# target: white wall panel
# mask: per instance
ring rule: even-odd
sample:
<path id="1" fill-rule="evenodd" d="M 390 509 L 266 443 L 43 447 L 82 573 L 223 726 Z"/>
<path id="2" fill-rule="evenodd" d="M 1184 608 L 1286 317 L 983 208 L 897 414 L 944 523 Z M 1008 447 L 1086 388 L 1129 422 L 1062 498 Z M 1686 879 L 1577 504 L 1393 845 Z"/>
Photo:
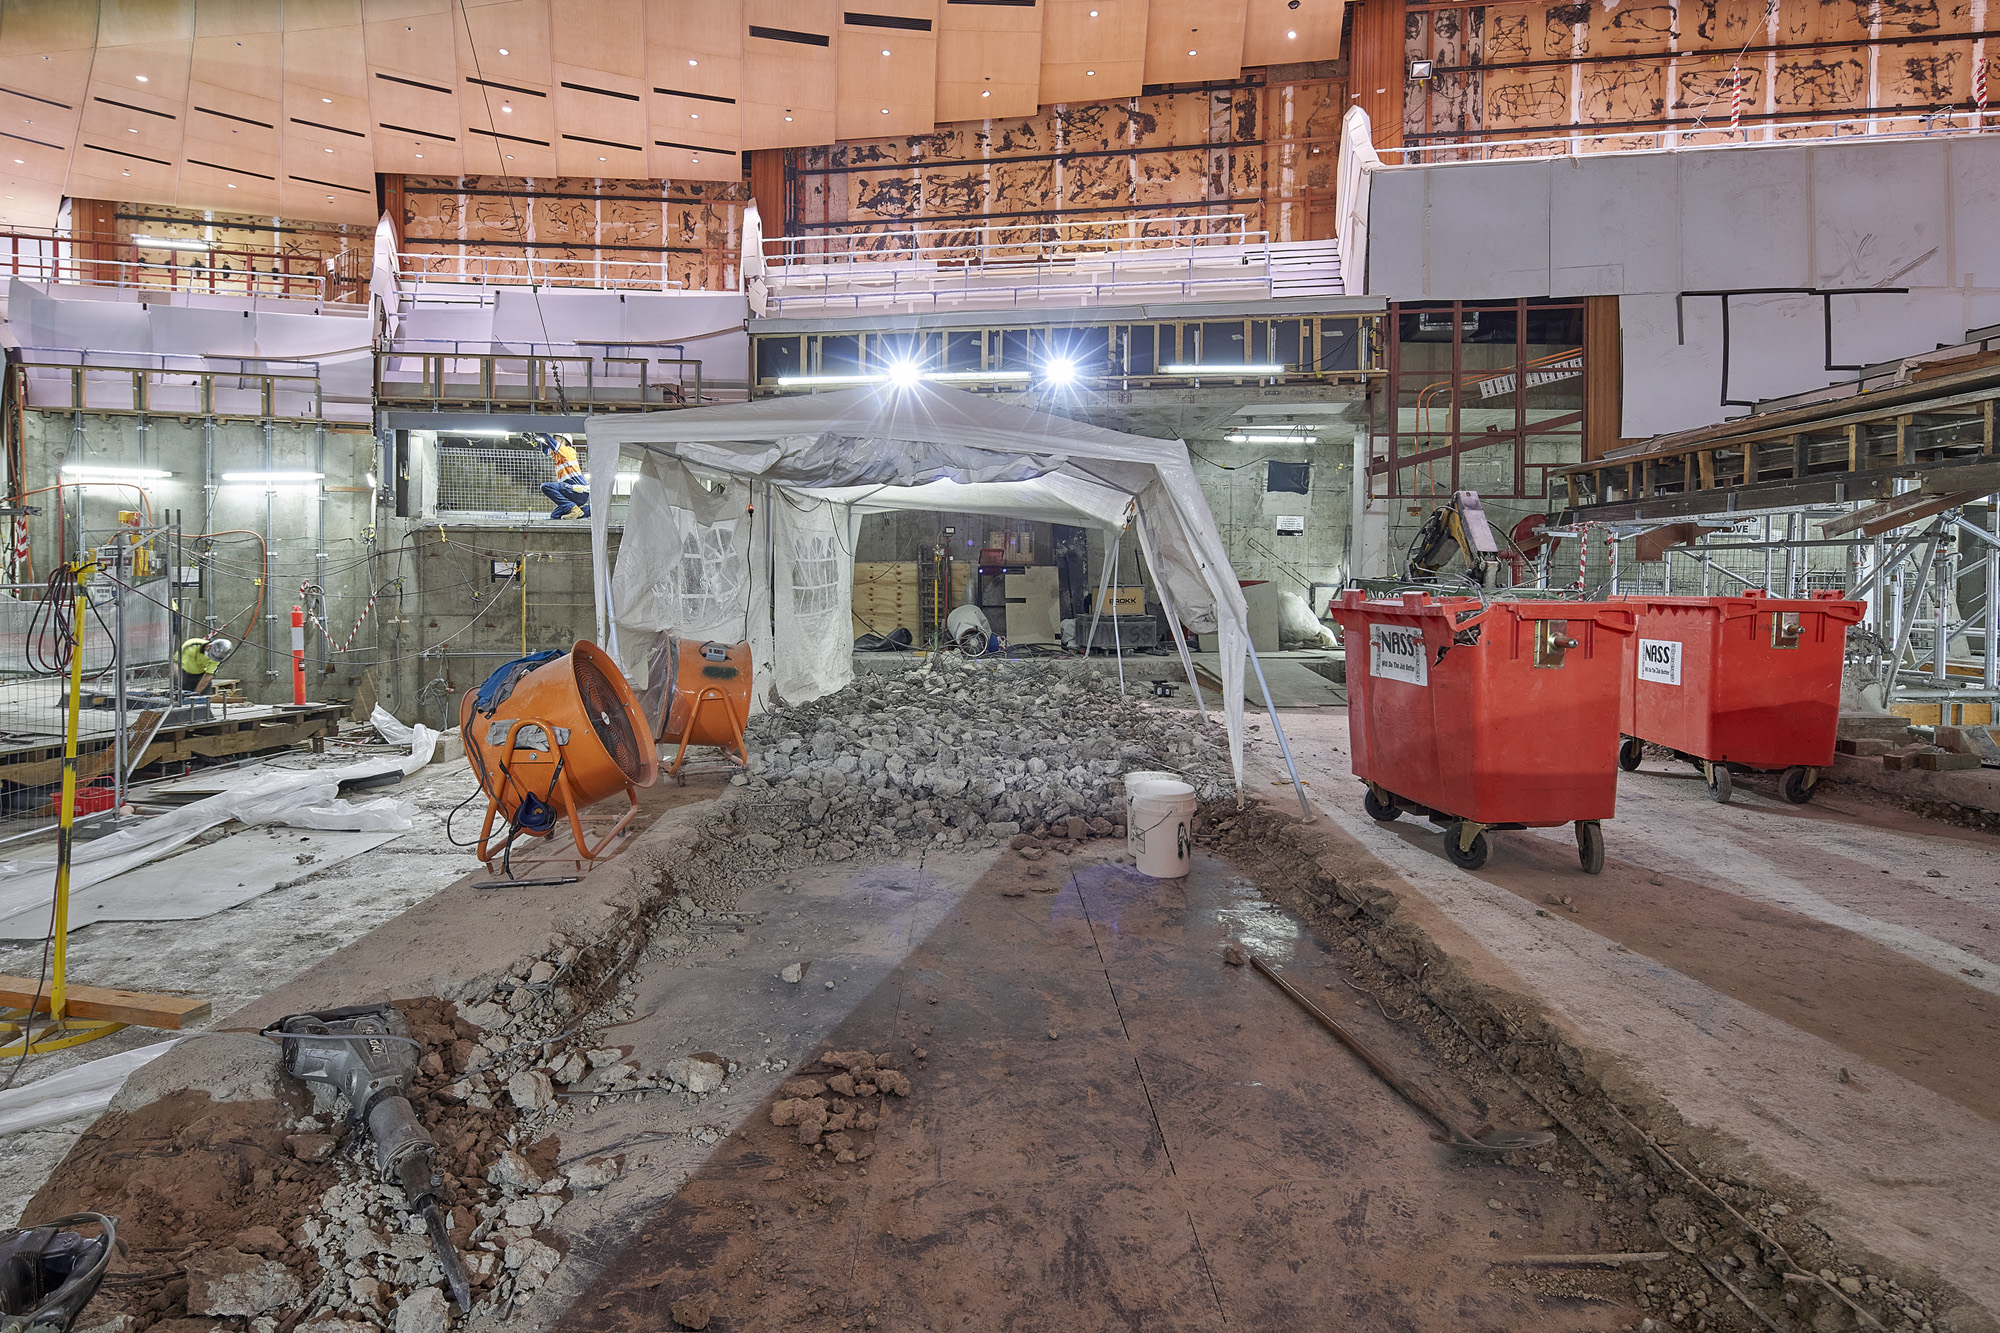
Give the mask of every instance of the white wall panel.
<path id="1" fill-rule="evenodd" d="M 1682 279 L 1680 290 L 1700 291 L 1809 286 L 1811 150 L 1800 148 L 1684 152 L 1678 192 Z"/>
<path id="2" fill-rule="evenodd" d="M 1882 152 L 1879 145 L 1831 145 L 1810 149 L 1815 286 L 1822 288 L 1883 287 L 1936 287 L 1948 285 L 1949 193 L 1946 151 L 1941 143 L 1910 142 L 1895 145 L 1896 152 Z"/>
<path id="3" fill-rule="evenodd" d="M 1721 375 L 1721 324 L 1719 299 L 1687 301 L 1683 326 L 1674 294 L 1628 296 L 1620 301 L 1623 377 L 1623 410 L 1621 436 L 1635 438 L 1708 424 L 1725 416 L 1719 403 Z"/>
<path id="4" fill-rule="evenodd" d="M 1732 402 L 1744 403 L 1817 389 L 1851 376 L 1825 369 L 1825 323 L 1821 299 L 1810 294 L 1737 295 L 1728 299 L 1729 347 L 1727 391 Z M 1719 305 L 1722 298 L 1694 297 L 1684 299 L 1684 306 Z M 1731 407 L 1728 414 L 1741 413 L 1742 407 Z"/>
<path id="5" fill-rule="evenodd" d="M 1644 153 L 1558 159 L 1550 163 L 1551 269 L 1549 295 L 1563 297 L 1619 291 L 1675 292 L 1681 288 L 1677 210 L 1660 205 L 1678 194 L 1679 154 Z"/>

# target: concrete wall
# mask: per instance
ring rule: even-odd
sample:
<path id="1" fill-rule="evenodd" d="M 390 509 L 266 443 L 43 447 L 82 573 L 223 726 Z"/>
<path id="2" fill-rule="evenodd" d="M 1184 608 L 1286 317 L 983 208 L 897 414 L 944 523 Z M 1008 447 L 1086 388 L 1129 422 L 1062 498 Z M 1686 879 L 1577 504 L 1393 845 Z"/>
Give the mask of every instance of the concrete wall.
<path id="1" fill-rule="evenodd" d="M 1987 223 L 2000 199 L 2000 140 L 1963 136 L 1920 141 L 1827 141 L 1380 169 L 1369 180 L 1368 292 L 1400 300 L 1620 295 L 1625 381 L 1623 436 L 1637 437 L 1719 421 L 1756 400 L 1800 392 L 1852 377 L 1848 368 L 1961 341 L 1966 330 L 2000 321 L 2000 233 Z"/>

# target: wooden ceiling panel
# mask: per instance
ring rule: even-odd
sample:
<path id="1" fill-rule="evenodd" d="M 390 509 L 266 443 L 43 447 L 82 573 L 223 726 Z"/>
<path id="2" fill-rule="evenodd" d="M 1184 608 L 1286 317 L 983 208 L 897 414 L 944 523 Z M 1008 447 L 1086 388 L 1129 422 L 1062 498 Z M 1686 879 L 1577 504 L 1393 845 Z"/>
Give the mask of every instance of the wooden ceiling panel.
<path id="1" fill-rule="evenodd" d="M 194 83 L 237 90 L 245 94 L 268 102 L 273 112 L 283 99 L 284 67 L 284 44 L 282 34 L 271 32 L 197 38 L 194 42 L 190 76 Z"/>
<path id="2" fill-rule="evenodd" d="M 286 31 L 292 32 L 344 27 L 358 27 L 363 20 L 363 8 L 359 0 L 285 0 L 283 7 L 283 25 Z"/>
<path id="3" fill-rule="evenodd" d="M 718 99 L 661 95 L 656 92 L 649 95 L 649 175 L 667 179 L 734 179 L 741 175 L 741 113 L 738 104 Z"/>
<path id="4" fill-rule="evenodd" d="M 742 104 L 744 143 L 764 147 L 805 146 L 831 142 L 835 137 L 840 9 L 834 0 L 745 0 L 744 17 Z"/>
<path id="5" fill-rule="evenodd" d="M 40 56 L 57 52 L 94 49 L 97 41 L 97 16 L 91 7 L 76 0 L 5 0 L 0 5 L 0 59 L 21 56 Z"/>
<path id="6" fill-rule="evenodd" d="M 279 174 L 280 133 L 277 127 L 277 105 L 226 89 L 197 84 L 190 99 L 181 151 L 183 163 L 199 161 L 217 169 L 250 172 L 275 181 Z M 248 187 L 249 181 L 238 181 L 239 188 Z"/>
<path id="7" fill-rule="evenodd" d="M 454 134 L 450 139 L 437 135 L 415 135 L 378 120 L 371 133 L 377 170 L 385 172 L 449 175 L 464 174 L 464 154 L 461 135 Z M 377 115 L 382 110 L 378 102 Z"/>
<path id="8" fill-rule="evenodd" d="M 91 94 L 144 105 L 175 109 L 185 100 L 191 60 L 192 41 L 185 41 L 98 48 L 91 70 Z"/>
<path id="9" fill-rule="evenodd" d="M 1146 80 L 1144 70 L 1149 14 L 1148 0 L 1042 0 L 1048 9 L 1044 18 L 1039 99 L 1041 104 L 1105 100 L 1139 95 Z"/>
<path id="10" fill-rule="evenodd" d="M 347 190 L 330 189 L 323 185 L 297 179 L 288 174 L 280 183 L 278 213 L 282 216 L 338 222 L 370 224 L 379 217 L 370 173 L 370 187 Z"/>
<path id="11" fill-rule="evenodd" d="M 177 165 L 171 162 L 160 163 L 104 151 L 92 143 L 80 141 L 64 192 L 75 198 L 95 198 L 171 204 L 176 202 Z"/>
<path id="12" fill-rule="evenodd" d="M 553 64 L 597 72 L 607 72 L 643 82 L 647 72 L 647 43 L 636 38 L 645 28 L 644 0 L 550 0 Z"/>
<path id="13" fill-rule="evenodd" d="M 460 76 L 546 89 L 552 83 L 550 0 L 501 0 L 497 3 L 467 6 L 454 17 L 453 30 Z"/>
<path id="14" fill-rule="evenodd" d="M 1291 0 L 1248 0 L 1242 60 L 1244 67 L 1339 59 L 1346 0 L 1299 0 L 1298 9 L 1289 8 Z"/>
<path id="15" fill-rule="evenodd" d="M 48 142 L 70 142 L 86 99 L 93 52 L 87 48 L 47 54 L 0 57 L 0 130 Z"/>
<path id="16" fill-rule="evenodd" d="M 176 203 L 182 207 L 203 208 L 220 207 L 247 213 L 276 213 L 279 201 L 275 154 L 268 170 L 253 171 L 223 169 L 234 164 L 215 164 L 192 150 L 178 173 Z"/>
<path id="17" fill-rule="evenodd" d="M 370 25 L 379 22 L 407 22 L 414 18 L 452 14 L 455 9 L 454 0 L 363 0 L 363 22 Z"/>
<path id="18" fill-rule="evenodd" d="M 114 155 L 125 154 L 152 161 L 163 161 L 170 167 L 178 160 L 184 129 L 185 96 L 170 101 L 147 93 L 130 91 L 128 87 L 93 79 L 80 121 L 79 141 L 94 144 Z M 102 69 L 104 53 L 100 52 L 99 65 Z"/>
<path id="19" fill-rule="evenodd" d="M 457 83 L 451 63 L 441 59 L 441 53 L 456 50 L 453 15 L 442 11 L 434 14 L 411 14 L 388 20 L 364 24 L 364 39 L 368 64 L 374 69 L 450 89 Z"/>
<path id="20" fill-rule="evenodd" d="M 206 37 L 235 36 L 240 34 L 276 32 L 281 28 L 290 4 L 281 8 L 261 0 L 197 0 L 195 11 L 194 36 L 198 39 Z"/>
<path id="21" fill-rule="evenodd" d="M 374 193 L 374 147 L 369 141 L 345 139 L 303 126 L 289 125 L 281 136 L 281 187 L 288 190 L 298 188 L 341 197 L 351 194 L 365 195 L 372 200 Z"/>
<path id="22" fill-rule="evenodd" d="M 558 64 L 555 68 L 558 83 L 553 94 L 558 165 L 563 174 L 644 178 L 647 174 L 648 124 L 647 98 L 651 95 L 642 79 L 614 74 L 605 70 Z"/>
<path id="23" fill-rule="evenodd" d="M 163 42 L 188 41 L 194 37 L 195 0 L 97 0 L 96 40 L 100 48 Z"/>
<path id="24" fill-rule="evenodd" d="M 938 13 L 938 69 L 936 117 L 940 123 L 1004 116 L 1031 115 L 1037 110 L 1040 78 L 1043 14 L 1042 6 L 945 4 Z"/>
<path id="25" fill-rule="evenodd" d="M 1221 5 L 1214 0 L 1151 0 L 1147 28 L 1144 82 L 1151 84 L 1224 81 L 1236 78 L 1241 71 L 1245 32 L 1244 1 Z"/>
<path id="26" fill-rule="evenodd" d="M 853 0 L 867 10 L 843 9 L 837 46 L 838 98 L 836 105 L 836 137 L 844 139 L 929 134 L 936 124 L 937 43 L 936 28 L 937 0 Z"/>
<path id="27" fill-rule="evenodd" d="M 739 101 L 742 95 L 742 71 L 746 26 L 742 0 L 646 0 L 645 21 L 648 83 L 655 88 Z"/>
<path id="28" fill-rule="evenodd" d="M 58 221 L 64 192 L 61 185 L 23 179 L 16 181 L 0 175 L 0 224 L 15 227 L 52 227 Z"/>
<path id="29" fill-rule="evenodd" d="M 368 122 L 369 74 L 363 30 L 358 26 L 287 32 L 283 38 L 285 98 L 288 114 L 336 124 L 365 131 Z"/>

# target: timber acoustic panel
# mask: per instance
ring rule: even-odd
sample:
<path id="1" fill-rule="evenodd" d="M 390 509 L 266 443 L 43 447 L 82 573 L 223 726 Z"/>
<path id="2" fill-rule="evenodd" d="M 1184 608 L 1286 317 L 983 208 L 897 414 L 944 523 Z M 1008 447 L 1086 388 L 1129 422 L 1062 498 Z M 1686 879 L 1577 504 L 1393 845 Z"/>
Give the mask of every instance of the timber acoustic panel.
<path id="1" fill-rule="evenodd" d="M 1432 61 L 1432 77 L 1408 82 L 1402 120 L 1404 142 L 1413 145 L 1477 135 L 1519 137 L 1562 135 L 1577 126 L 1591 127 L 1611 147 L 1647 147 L 1660 130 L 1674 130 L 1682 143 L 1787 140 L 1892 129 L 1922 131 L 1921 115 L 1949 110 L 1961 125 L 1968 121 L 1976 68 L 1988 60 L 1996 28 L 1982 0 L 1633 0 L 1618 4 L 1475 4 L 1413 0 L 1406 8 L 1401 59 Z M 1740 88 L 1739 129 L 1729 130 Z"/>
<path id="2" fill-rule="evenodd" d="M 744 151 L 929 132 L 938 122 L 1026 114 L 1056 102 L 1134 97 L 1146 86 L 1235 79 L 1245 65 L 1338 59 L 1344 0 L 0 0 L 0 132 L 12 162 L 0 158 L 0 223 L 50 225 L 64 195 L 345 221 L 373 220 L 376 173 L 717 181 L 741 179 Z"/>

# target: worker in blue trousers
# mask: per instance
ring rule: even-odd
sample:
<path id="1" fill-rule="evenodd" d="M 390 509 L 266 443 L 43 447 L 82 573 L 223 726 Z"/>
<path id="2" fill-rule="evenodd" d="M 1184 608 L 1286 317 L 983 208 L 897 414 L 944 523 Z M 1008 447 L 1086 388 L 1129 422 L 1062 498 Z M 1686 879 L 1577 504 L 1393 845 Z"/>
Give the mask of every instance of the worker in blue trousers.
<path id="1" fill-rule="evenodd" d="M 590 517 L 589 490 L 580 460 L 573 447 L 552 434 L 540 433 L 529 436 L 535 445 L 551 461 L 556 473 L 556 479 L 539 487 L 543 494 L 555 503 L 550 518 Z"/>

